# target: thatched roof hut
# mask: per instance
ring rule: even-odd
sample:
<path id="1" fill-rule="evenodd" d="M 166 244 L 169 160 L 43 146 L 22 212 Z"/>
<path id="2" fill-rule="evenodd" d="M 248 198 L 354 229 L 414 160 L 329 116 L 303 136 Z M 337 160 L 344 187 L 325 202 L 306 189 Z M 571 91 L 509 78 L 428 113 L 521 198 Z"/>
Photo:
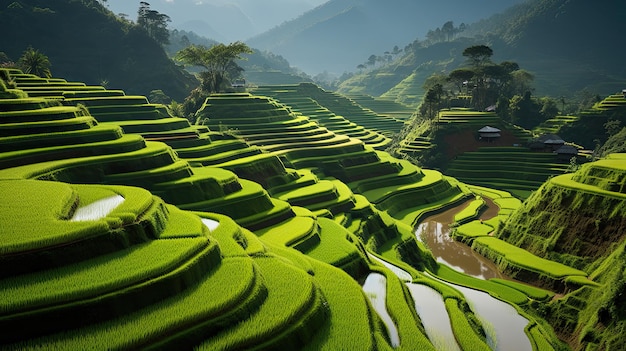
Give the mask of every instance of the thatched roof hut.
<path id="1" fill-rule="evenodd" d="M 579 151 L 575 146 L 569 145 L 563 145 L 554 151 L 557 155 L 559 159 L 566 160 L 572 159 L 570 158 L 576 156 L 577 156 Z"/>
<path id="2" fill-rule="evenodd" d="M 554 151 L 561 146 L 565 144 L 565 142 L 562 138 L 555 134 L 544 134 L 534 139 L 528 144 L 529 148 L 536 150 L 546 150 L 546 149 Z"/>
<path id="3" fill-rule="evenodd" d="M 501 136 L 500 131 L 501 133 L 501 130 L 497 128 L 489 126 L 486 126 L 478 130 L 479 135 L 481 140 L 487 140 L 489 141 L 500 137 Z"/>

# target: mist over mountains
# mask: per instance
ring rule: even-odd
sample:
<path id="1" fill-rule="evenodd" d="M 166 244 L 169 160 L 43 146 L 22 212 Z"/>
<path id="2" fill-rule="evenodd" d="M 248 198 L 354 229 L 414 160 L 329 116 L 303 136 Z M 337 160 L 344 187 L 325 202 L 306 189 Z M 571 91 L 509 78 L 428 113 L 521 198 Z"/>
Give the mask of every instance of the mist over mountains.
<path id="1" fill-rule="evenodd" d="M 476 0 L 471 2 L 460 0 L 329 0 L 275 0 L 271 1 L 235 0 L 229 1 L 155 0 L 150 2 L 151 8 L 171 17 L 170 28 L 194 32 L 205 37 L 226 43 L 240 40 L 257 49 L 283 56 L 294 66 L 311 75 L 323 72 L 328 72 L 339 75 L 347 71 L 355 71 L 358 64 L 365 61 L 372 54 L 380 55 L 396 46 L 403 47 L 418 38 L 424 38 L 428 30 L 437 28 L 449 20 L 457 25 L 464 23 L 469 24 L 488 17 L 524 0 Z M 125 13 L 132 21 L 136 16 L 138 3 L 121 0 L 107 0 L 107 6 L 115 13 Z"/>
<path id="2" fill-rule="evenodd" d="M 374 54 L 379 55 L 397 45 L 401 48 L 418 38 L 423 39 L 428 31 L 440 27 L 447 21 L 453 21 L 455 25 L 468 24 L 500 12 L 523 0 L 479 0 L 475 1 L 451 0 L 436 1 L 428 0 L 331 0 L 293 20 L 285 23 L 247 41 L 250 46 L 284 56 L 293 65 L 312 75 L 325 71 L 337 74 L 355 70 L 357 65 L 367 60 L 368 56 Z"/>
<path id="3" fill-rule="evenodd" d="M 202 36 L 222 42 L 227 43 L 239 40 L 242 41 L 268 30 L 288 20 L 295 18 L 305 12 L 327 1 L 328 0 L 272 0 L 266 1 L 242 0 L 147 0 L 152 9 L 168 15 L 171 19 L 170 27 L 181 30 L 192 31 Z M 107 0 L 107 7 L 116 14 L 123 13 L 127 14 L 129 19 L 136 19 L 139 1 L 117 0 Z"/>

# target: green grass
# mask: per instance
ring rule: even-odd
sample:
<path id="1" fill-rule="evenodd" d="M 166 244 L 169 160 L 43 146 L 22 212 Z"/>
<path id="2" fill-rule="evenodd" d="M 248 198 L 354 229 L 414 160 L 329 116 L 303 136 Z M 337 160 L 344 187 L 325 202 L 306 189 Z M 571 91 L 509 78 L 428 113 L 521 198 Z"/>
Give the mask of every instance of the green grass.
<path id="1" fill-rule="evenodd" d="M 595 282 L 590 280 L 585 276 L 576 275 L 572 275 L 565 278 L 565 282 L 569 284 L 573 284 L 575 286 L 584 286 L 601 287 L 601 284 Z"/>
<path id="2" fill-rule="evenodd" d="M 346 266 L 350 267 L 353 265 L 365 265 L 365 256 L 351 240 L 354 240 L 352 234 L 331 219 L 323 218 L 318 218 L 318 223 L 320 227 L 319 235 L 321 240 L 319 244 L 306 253 L 313 258 L 340 268 Z"/>
<path id="3" fill-rule="evenodd" d="M 295 348 L 311 339 L 315 333 L 316 329 L 321 327 L 327 317 L 327 311 L 323 306 L 325 301 L 313 283 L 311 276 L 279 259 L 270 257 L 259 257 L 253 260 L 259 269 L 265 284 L 268 288 L 268 296 L 257 312 L 249 318 L 202 343 L 197 349 L 202 350 L 212 350 L 230 348 L 272 347 Z"/>
<path id="4" fill-rule="evenodd" d="M 7 123 L 0 124 L 0 137 L 4 137 L 31 134 L 41 134 L 53 132 L 62 132 L 89 129 L 97 124 L 96 120 L 90 116 L 78 116 L 76 117 L 67 119 L 47 121 L 48 120 L 29 122 Z"/>
<path id="5" fill-rule="evenodd" d="M 441 264 L 440 263 L 436 273 L 437 277 L 449 282 L 459 285 L 485 291 L 494 297 L 516 305 L 522 305 L 528 302 L 528 297 L 517 289 L 493 282 L 490 280 L 485 280 L 472 277 L 456 271 L 449 267 Z"/>
<path id="6" fill-rule="evenodd" d="M 209 230 L 204 225 L 200 219 L 200 217 L 188 211 L 183 211 L 172 205 L 166 205 L 168 213 L 168 220 L 167 225 L 164 230 L 160 233 L 159 238 L 163 239 L 178 238 L 190 238 L 194 237 L 205 236 L 209 234 Z"/>
<path id="7" fill-rule="evenodd" d="M 11 314 L 60 304 L 103 295 L 155 278 L 168 272 L 177 267 L 208 246 L 207 238 L 192 238 L 172 240 L 158 240 L 96 258 L 66 267 L 4 279 L 0 283 L 0 287 L 3 297 L 0 308 L 3 314 Z"/>
<path id="8" fill-rule="evenodd" d="M 531 324 L 527 327 L 526 334 L 528 335 L 533 347 L 533 351 L 552 351 L 556 350 L 552 344 L 549 340 L 540 329 L 540 325 L 536 324 Z"/>
<path id="9" fill-rule="evenodd" d="M 501 267 L 510 265 L 522 269 L 534 272 L 556 279 L 562 279 L 569 276 L 578 276 L 587 277 L 586 273 L 568 266 L 536 256 L 525 250 L 493 237 L 479 237 L 474 240 L 474 245 L 478 245 L 477 251 L 488 257 L 498 258 L 496 261 Z"/>
<path id="10" fill-rule="evenodd" d="M 471 201 L 468 206 L 467 206 L 460 211 L 454 215 L 454 223 L 460 224 L 471 220 L 477 217 L 485 205 L 485 201 L 480 197 L 476 199 Z"/>
<path id="11" fill-rule="evenodd" d="M 3 239 L 0 245 L 0 252 L 4 255 L 13 254 L 76 241 L 91 237 L 108 233 L 111 229 L 106 219 L 86 222 L 72 222 L 68 221 L 79 202 L 79 196 L 72 186 L 62 183 L 22 180 L 24 181 L 0 181 L 0 188 L 3 195 L 0 201 L 0 220 L 3 224 L 0 230 Z M 103 195 L 102 191 L 87 199 L 90 201 L 96 196 Z M 116 213 L 122 213 L 119 208 Z"/>
<path id="12" fill-rule="evenodd" d="M 176 159 L 174 151 L 161 142 L 143 142 L 140 136 L 129 135 L 124 138 L 108 142 L 78 145 L 64 148 L 50 148 L 36 149 L 37 153 L 27 155 L 27 157 L 21 157 L 27 152 L 21 152 L 1 154 L 0 163 L 4 163 L 6 158 L 16 157 L 19 162 L 8 169 L 0 169 L 0 178 L 17 178 L 24 179 L 46 177 L 62 181 L 70 181 L 76 178 L 85 180 L 85 176 L 100 177 L 104 174 L 113 174 L 119 172 L 129 172 L 158 167 L 169 164 Z M 131 140 L 130 149 L 124 146 L 123 140 Z M 9 158 L 6 162 L 13 162 Z M 135 141 L 141 142 L 138 146 Z M 81 157 L 74 160 L 73 157 Z M 9 163 L 3 166 L 11 166 Z"/>
<path id="13" fill-rule="evenodd" d="M 482 223 L 479 221 L 473 221 L 460 225 L 454 228 L 452 235 L 456 238 L 458 235 L 462 238 L 472 238 L 477 237 L 486 236 L 493 232 L 494 228 L 487 224 Z"/>
<path id="14" fill-rule="evenodd" d="M 220 214 L 201 212 L 192 212 L 193 214 L 203 218 L 211 219 L 219 222 L 219 226 L 215 230 L 210 233 L 210 236 L 216 239 L 219 244 L 220 250 L 223 257 L 248 257 L 242 245 L 236 239 L 242 236 L 242 228 L 231 218 Z"/>
<path id="15" fill-rule="evenodd" d="M 392 272 L 385 268 L 381 268 L 375 267 L 372 271 L 380 273 L 386 276 L 386 305 L 388 312 L 396 326 L 400 340 L 399 350 L 434 350 L 433 346 L 426 336 L 425 331 L 414 308 L 414 303 L 411 296 L 406 287 Z"/>
<path id="16" fill-rule="evenodd" d="M 573 174 L 564 174 L 550 179 L 550 183 L 551 182 L 559 186 L 576 190 L 584 192 L 613 198 L 622 199 L 626 199 L 626 194 L 605 190 L 601 188 L 591 185 L 580 183 L 573 179 Z M 619 160 L 611 160 L 619 163 Z"/>
<path id="17" fill-rule="evenodd" d="M 64 350 L 82 350 L 91 348 L 95 345 L 104 349 L 116 349 L 145 348 L 158 342 L 162 344 L 168 342 L 179 347 L 186 345 L 190 346 L 199 343 L 204 337 L 222 329 L 224 325 L 244 318 L 258 307 L 266 295 L 265 288 L 260 284 L 258 274 L 250 258 L 225 258 L 219 268 L 205 279 L 196 287 L 187 290 L 173 297 L 165 299 L 148 307 L 126 315 L 101 323 L 68 330 L 62 333 L 31 339 L 15 345 L 16 349 L 33 350 L 42 348 Z"/>
<path id="18" fill-rule="evenodd" d="M 294 217 L 277 225 L 256 231 L 255 234 L 263 238 L 264 241 L 268 241 L 275 244 L 294 248 L 305 253 L 319 243 L 320 239 L 318 233 L 318 226 L 315 219 L 308 217 Z"/>
<path id="19" fill-rule="evenodd" d="M 486 337 L 478 335 L 466 317 L 465 312 L 459 305 L 459 300 L 452 298 L 446 298 L 444 301 L 456 339 L 462 350 L 474 350 L 479 351 L 483 350 L 487 351 L 492 349 L 486 344 Z"/>
<path id="20" fill-rule="evenodd" d="M 522 202 L 519 199 L 511 197 L 506 197 L 508 198 L 498 198 L 493 200 L 494 202 L 501 210 L 504 209 L 514 210 L 520 207 Z"/>
<path id="21" fill-rule="evenodd" d="M 530 285 L 509 280 L 501 279 L 497 278 L 493 278 L 488 281 L 495 283 L 501 284 L 512 288 L 520 291 L 531 299 L 539 301 L 547 301 L 551 299 L 556 293 Z"/>
<path id="22" fill-rule="evenodd" d="M 489 188 L 473 185 L 467 184 L 468 188 L 474 193 L 485 196 L 492 199 L 503 198 L 507 198 L 511 196 L 508 192 L 501 190 Z"/>

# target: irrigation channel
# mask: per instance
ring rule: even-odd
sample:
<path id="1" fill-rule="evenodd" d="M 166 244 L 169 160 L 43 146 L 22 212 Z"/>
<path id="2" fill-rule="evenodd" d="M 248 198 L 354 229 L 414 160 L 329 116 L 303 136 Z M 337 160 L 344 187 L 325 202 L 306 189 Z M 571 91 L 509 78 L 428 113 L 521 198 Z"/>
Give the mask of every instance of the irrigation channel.
<path id="1" fill-rule="evenodd" d="M 449 225 L 453 220 L 454 214 L 461 210 L 465 204 L 441 213 L 425 218 L 415 231 L 417 239 L 427 245 L 438 261 L 466 274 L 481 279 L 504 278 L 493 263 L 473 251 L 467 245 L 453 240 L 449 235 L 450 229 Z M 524 329 L 530 321 L 518 314 L 513 306 L 495 298 L 484 292 L 452 284 L 446 282 L 462 293 L 487 331 L 488 344 L 496 351 L 532 351 L 532 347 Z M 426 285 L 411 283 L 411 275 L 402 269 L 371 255 L 372 258 L 381 262 L 402 280 L 406 282 L 414 300 L 416 309 L 421 319 L 428 336 L 438 350 L 461 350 L 455 340 L 448 315 L 441 294 Z M 377 292 L 367 291 L 375 307 L 376 303 L 371 296 L 385 296 L 385 283 L 379 283 Z M 485 198 L 490 208 L 482 214 L 481 219 L 489 219 L 497 210 L 492 202 Z M 396 326 L 382 317 L 390 335 L 397 335 Z"/>

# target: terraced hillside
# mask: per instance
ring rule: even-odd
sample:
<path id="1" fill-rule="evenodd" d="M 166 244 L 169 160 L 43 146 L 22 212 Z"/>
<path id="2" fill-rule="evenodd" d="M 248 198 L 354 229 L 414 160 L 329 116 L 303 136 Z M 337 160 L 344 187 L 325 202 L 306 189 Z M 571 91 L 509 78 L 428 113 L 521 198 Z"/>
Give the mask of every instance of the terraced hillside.
<path id="1" fill-rule="evenodd" d="M 349 98 L 356 102 L 356 103 L 377 113 L 396 116 L 400 119 L 405 121 L 411 118 L 415 111 L 413 107 L 397 102 L 391 99 L 387 99 L 368 95 L 350 95 Z"/>
<path id="2" fill-rule="evenodd" d="M 166 113 L 163 106 L 149 104 L 144 97 L 128 96 L 101 88 L 69 89 L 58 94 L 64 81 L 39 81 L 39 97 L 33 98 L 5 90 L 1 101 L 2 159 L 3 198 L 2 236 L 6 245 L 2 255 L 7 279 L 3 283 L 7 292 L 36 280 L 35 291 L 52 281 L 79 288 L 85 283 L 73 283 L 56 277 L 64 271 L 84 281 L 111 271 L 114 276 L 118 270 L 107 263 L 145 241 L 165 239 L 162 244 L 176 243 L 169 237 L 212 242 L 214 270 L 188 271 L 186 281 L 171 280 L 171 289 L 155 283 L 160 292 L 143 289 L 117 293 L 112 283 L 89 289 L 89 294 L 62 291 L 57 294 L 97 297 L 102 294 L 112 295 L 112 300 L 97 301 L 80 310 L 81 302 L 63 302 L 52 312 L 23 312 L 40 308 L 36 303 L 7 301 L 6 324 L 16 320 L 16 330 L 38 319 L 37 324 L 5 337 L 16 348 L 54 347 L 80 350 L 86 345 L 119 348 L 194 345 L 205 349 L 243 347 L 262 344 L 273 348 L 309 344 L 312 349 L 334 349 L 348 347 L 380 348 L 389 342 L 357 281 L 372 267 L 355 235 L 367 228 L 368 235 L 394 232 L 394 222 L 384 222 L 364 197 L 355 195 L 340 181 L 321 180 L 309 170 L 286 170 L 276 156 L 258 150 L 250 156 L 227 158 L 232 144 L 248 144 L 201 127 L 192 126 Z M 400 318 L 397 324 L 406 345 L 430 345 L 402 290 L 387 297 L 401 303 L 390 312 Z M 93 203 L 100 216 L 77 228 L 60 224 Z M 178 158 L 177 153 L 193 148 L 212 156 L 225 168 L 201 167 L 203 160 Z M 141 278 L 143 265 L 135 263 L 157 254 L 147 252 L 128 261 L 116 261 L 117 267 L 132 266 L 138 270 L 126 272 Z M 85 196 L 66 183 L 137 184 L 159 194 L 158 198 L 145 190 L 111 185 L 75 186 L 85 190 Z M 257 183 L 235 176 L 227 167 L 265 179 L 275 197 Z M 123 200 L 118 212 L 103 211 L 97 201 L 111 197 Z M 85 312 L 84 308 L 100 309 L 121 305 L 92 319 L 69 318 Z M 44 211 L 33 208 L 36 198 L 49 192 L 60 204 L 38 203 Z M 100 253 L 81 244 L 63 245 L 85 235 Z M 202 297 L 213 301 L 202 311 L 187 312 Z M 207 213 L 211 208 L 230 215 L 258 235 L 240 227 L 227 216 Z M 54 224 L 58 222 L 59 229 L 40 239 L 38 232 Z M 133 302 L 142 293 L 152 296 L 139 305 Z M 171 248 L 169 257 L 188 257 Z M 120 275 L 120 289 L 132 279 Z M 43 296 L 35 300 L 45 304 L 53 297 Z M 69 320 L 65 323 L 49 323 L 55 317 Z M 31 294 L 17 289 L 15 298 Z M 124 329 L 126 337 L 110 337 Z M 176 269 L 172 263 L 163 263 L 166 270 Z M 334 285 L 343 280 L 347 281 L 339 291 Z M 60 273 L 49 272 L 51 261 Z M 177 207 L 163 202 L 165 198 L 177 203 Z M 50 220 L 40 221 L 36 215 L 48 216 Z M 179 147 L 176 152 L 162 140 Z M 29 77 L 13 70 L 10 75 Z M 15 206 L 15 199 L 21 199 L 23 206 Z M 43 278 L 31 275 L 42 270 Z M 104 121 L 99 123 L 89 110 Z M 126 207 L 138 201 L 138 208 Z M 351 276 L 331 266 L 340 267 Z"/>
<path id="3" fill-rule="evenodd" d="M 533 129 L 534 133 L 539 135 L 544 134 L 559 134 L 562 127 L 563 127 L 578 120 L 580 118 L 576 116 L 570 116 L 558 115 L 555 117 L 547 120 L 543 122 L 538 126 Z"/>
<path id="4" fill-rule="evenodd" d="M 563 334 L 577 334 L 573 345 L 575 349 L 595 348 L 600 349 L 618 349 L 626 343 L 624 336 L 625 318 L 623 313 L 625 305 L 624 292 L 624 269 L 626 265 L 623 254 L 626 243 L 626 154 L 612 154 L 608 158 L 583 165 L 576 173 L 553 177 L 531 196 L 518 211 L 514 212 L 496 236 L 505 241 L 551 261 L 563 263 L 587 272 L 589 279 L 603 285 L 600 289 L 589 285 L 576 290 L 577 280 L 571 280 L 572 287 L 569 294 L 545 311 L 546 318 Z"/>
<path id="5" fill-rule="evenodd" d="M 379 150 L 384 150 L 390 142 L 390 139 L 377 132 L 365 129 L 364 127 L 348 120 L 342 116 L 338 116 L 308 96 L 298 93 L 297 86 L 281 86 L 259 87 L 254 89 L 255 93 L 274 98 L 279 103 L 288 107 L 290 111 L 307 117 L 316 123 L 321 127 L 326 128 L 336 134 L 358 139 L 367 145 Z"/>
<path id="6" fill-rule="evenodd" d="M 508 191 L 523 199 L 540 186 L 548 177 L 564 173 L 568 169 L 570 157 L 561 157 L 550 150 L 532 151 L 527 146 L 532 139 L 531 132 L 501 120 L 495 113 L 478 111 L 465 108 L 441 109 L 434 120 L 418 120 L 397 147 L 397 153 L 424 161 L 428 164 L 429 159 L 438 158 L 437 165 L 443 169 L 445 174 L 456 178 L 465 183 L 479 185 Z M 479 130 L 486 127 L 498 129 L 496 138 L 482 138 Z"/>
<path id="7" fill-rule="evenodd" d="M 427 76 L 426 70 L 418 69 L 408 75 L 390 89 L 383 93 L 381 97 L 392 100 L 412 106 L 417 106 L 422 99 L 425 93 L 423 87 L 423 83 Z"/>
<path id="8" fill-rule="evenodd" d="M 493 112 L 477 111 L 467 108 L 454 107 L 438 111 L 436 117 L 431 120 L 415 120 L 412 126 L 400 144 L 398 152 L 418 159 L 426 155 L 426 159 L 439 154 L 444 158 L 444 164 L 453 159 L 464 152 L 474 151 L 483 146 L 511 146 L 515 144 L 522 144 L 533 138 L 531 133 L 517 126 L 505 122 Z M 478 130 L 488 126 L 500 129 L 500 137 L 483 141 L 479 136 Z"/>
<path id="9" fill-rule="evenodd" d="M 444 176 L 439 172 L 420 169 L 408 162 L 395 159 L 385 152 L 377 151 L 357 139 L 335 134 L 310 122 L 302 124 L 307 121 L 306 117 L 298 114 L 289 113 L 287 107 L 265 97 L 242 94 L 214 95 L 208 98 L 202 108 L 198 111 L 199 121 L 210 128 L 226 127 L 234 130 L 251 143 L 280 156 L 284 164 L 297 169 L 310 169 L 321 176 L 335 178 L 347 184 L 355 192 L 363 195 L 380 210 L 391 211 L 392 217 L 398 211 L 393 209 L 399 207 L 399 202 L 410 201 L 416 205 L 436 205 L 444 199 L 460 199 L 470 193 L 454 180 Z"/>
<path id="10" fill-rule="evenodd" d="M 588 149 L 593 149 L 598 141 L 603 144 L 606 141 L 608 136 L 605 124 L 610 121 L 617 121 L 622 127 L 626 125 L 626 96 L 622 93 L 607 96 L 591 108 L 583 111 L 576 115 L 577 119 L 560 127 L 557 133 L 562 137 L 583 146 Z"/>
<path id="11" fill-rule="evenodd" d="M 539 188 L 548 178 L 567 172 L 569 163 L 559 159 L 557 155 L 553 153 L 531 151 L 527 147 L 482 147 L 475 151 L 463 153 L 448 163 L 445 173 L 455 177 L 464 182 L 508 191 L 523 199 L 527 198 L 531 192 Z"/>
<path id="12" fill-rule="evenodd" d="M 294 96 L 306 97 L 315 100 L 318 104 L 331 111 L 338 116 L 342 116 L 352 122 L 373 131 L 389 136 L 400 131 L 403 127 L 409 116 L 405 114 L 379 114 L 358 104 L 354 101 L 340 94 L 333 92 L 324 90 L 317 86 L 311 83 L 301 83 L 297 85 L 290 87 L 290 91 Z M 282 90 L 279 85 L 279 89 L 271 88 L 267 89 L 261 88 L 267 91 L 278 90 Z M 273 96 L 271 92 L 267 92 L 268 95 Z"/>
<path id="13" fill-rule="evenodd" d="M 489 350 L 486 324 L 478 318 L 462 293 L 439 280 L 480 289 L 514 305 L 528 320 L 524 339 L 549 351 L 560 345 L 546 326 L 521 310 L 546 305 L 551 294 L 513 282 L 504 284 L 470 278 L 434 261 L 426 246 L 417 240 L 412 227 L 425 216 L 475 200 L 459 214 L 459 221 L 474 226 L 481 207 L 477 200 L 504 192 L 468 186 L 438 171 L 423 169 L 378 150 L 367 142 L 323 128 L 306 115 L 314 105 L 309 100 L 299 114 L 272 98 L 249 94 L 223 94 L 210 96 L 198 113 L 200 125 L 172 116 L 165 106 L 151 103 L 144 97 L 56 78 L 43 79 L 14 70 L 3 70 L 1 76 L 12 78 L 0 87 L 0 186 L 4 195 L 0 201 L 0 260 L 5 268 L 0 279 L 5 307 L 0 320 L 9 333 L 3 334 L 2 349 L 168 348 L 229 349 L 435 349 L 439 340 L 427 332 L 416 306 L 420 301 L 408 291 L 415 285 L 427 285 L 438 293 L 450 319 L 453 338 L 461 349 Z M 490 224 L 497 228 L 520 203 L 505 193 L 497 202 L 500 214 Z M 562 281 L 568 277 L 586 277 L 586 273 L 558 264 L 551 288 L 562 293 Z M 373 293 L 360 285 L 372 277 L 383 284 L 382 293 Z M 354 130 L 367 130 L 355 124 Z"/>
<path id="14" fill-rule="evenodd" d="M 2 333 L 2 349 L 81 349 L 97 347 L 107 349 L 156 348 L 246 348 L 261 344 L 267 347 L 293 348 L 308 344 L 321 348 L 334 349 L 348 345 L 361 345 L 372 348 L 385 344 L 359 285 L 344 272 L 258 238 L 226 217 L 214 214 L 185 212 L 166 204 L 143 189 L 118 186 L 89 186 L 30 180 L 2 180 L 0 184 L 4 196 L 2 202 L 2 250 L 3 274 L 0 285 L 3 294 L 1 323 L 6 333 Z M 334 328 L 348 320 L 353 328 Z M 342 282 L 342 292 L 328 284 Z M 109 204 L 112 198 L 120 201 Z"/>

